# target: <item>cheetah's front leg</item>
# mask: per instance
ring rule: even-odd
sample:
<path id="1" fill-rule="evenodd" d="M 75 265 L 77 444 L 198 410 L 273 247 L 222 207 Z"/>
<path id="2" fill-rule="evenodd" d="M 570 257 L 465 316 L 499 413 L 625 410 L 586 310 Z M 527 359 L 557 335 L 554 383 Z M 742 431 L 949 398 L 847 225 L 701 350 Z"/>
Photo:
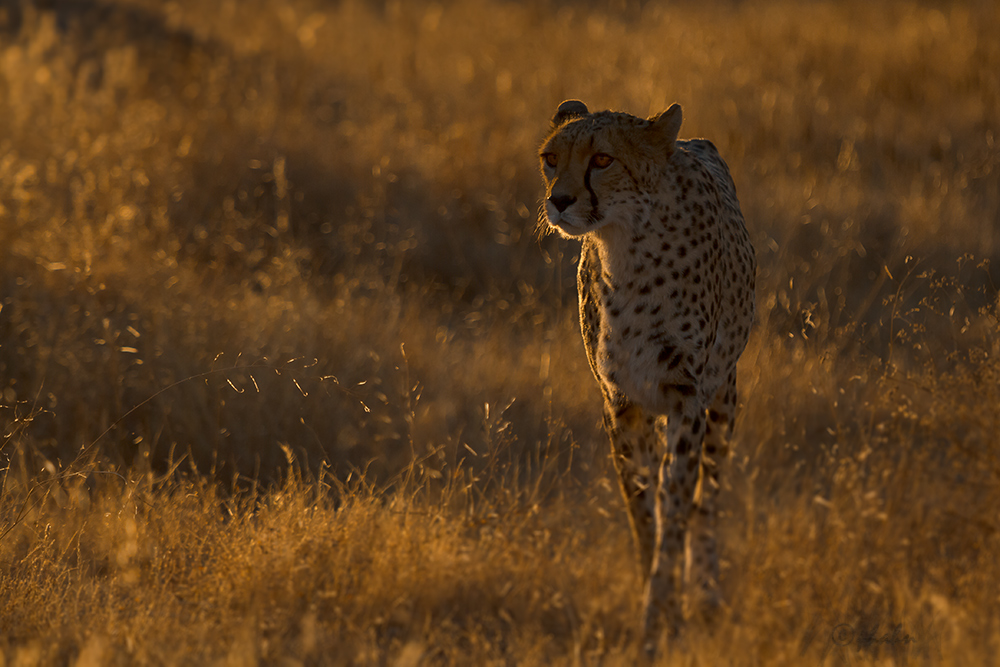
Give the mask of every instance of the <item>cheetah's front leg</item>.
<path id="1" fill-rule="evenodd" d="M 636 544 L 639 552 L 643 579 L 649 580 L 655 548 L 656 533 L 655 522 L 655 476 L 658 472 L 657 458 L 654 454 L 659 448 L 655 426 L 655 416 L 647 413 L 637 406 L 627 403 L 616 407 L 610 403 L 606 403 L 604 413 L 604 424 L 612 445 L 612 455 Z"/>
<path id="2" fill-rule="evenodd" d="M 685 580 L 694 594 L 697 611 L 704 621 L 711 621 L 723 603 L 718 586 L 719 570 L 719 557 L 716 540 L 717 504 L 720 470 L 729 456 L 729 440 L 734 426 L 737 397 L 736 372 L 734 368 L 717 393 L 708 413 L 701 462 L 700 480 L 695 500 L 696 509 L 689 530 L 686 563 Z"/>
<path id="3" fill-rule="evenodd" d="M 670 637 L 676 637 L 683 621 L 681 580 L 682 560 L 688 527 L 692 514 L 703 440 L 705 432 L 705 409 L 694 397 L 687 397 L 677 401 L 678 409 L 671 411 L 667 423 L 667 447 L 659 468 L 656 502 L 656 542 L 651 574 L 644 601 L 643 618 L 644 647 L 648 654 L 654 652 L 661 629 L 665 629 Z"/>

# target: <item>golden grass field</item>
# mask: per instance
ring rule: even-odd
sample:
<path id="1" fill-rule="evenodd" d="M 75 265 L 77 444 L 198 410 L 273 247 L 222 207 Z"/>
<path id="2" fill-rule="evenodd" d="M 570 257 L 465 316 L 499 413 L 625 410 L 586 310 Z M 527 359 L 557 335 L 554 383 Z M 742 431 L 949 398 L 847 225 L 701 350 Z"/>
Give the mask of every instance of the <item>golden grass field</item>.
<path id="1" fill-rule="evenodd" d="M 600 421 L 600 394 L 587 366 L 576 322 L 575 244 L 535 234 L 541 187 L 535 155 L 556 105 L 567 97 L 647 116 L 678 100 L 685 109 L 681 137 L 708 136 L 729 162 L 758 255 L 758 320 L 740 369 L 741 411 L 722 496 L 724 614 L 714 629 L 694 625 L 660 656 L 663 665 L 995 665 L 1000 646 L 1000 76 L 1000 6 L 992 2 L 512 2 L 47 0 L 0 3 L 0 665 L 631 665 L 638 655 L 639 572 Z"/>

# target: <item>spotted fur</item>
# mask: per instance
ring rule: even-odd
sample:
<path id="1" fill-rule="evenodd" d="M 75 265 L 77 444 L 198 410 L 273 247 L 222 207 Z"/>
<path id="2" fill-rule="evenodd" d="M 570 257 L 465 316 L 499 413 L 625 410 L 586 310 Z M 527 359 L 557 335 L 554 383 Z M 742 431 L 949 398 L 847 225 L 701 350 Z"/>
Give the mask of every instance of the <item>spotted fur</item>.
<path id="1" fill-rule="evenodd" d="M 642 626 L 647 650 L 652 651 L 663 629 L 676 636 L 683 621 L 683 578 L 690 583 L 700 609 L 709 614 L 720 606 L 715 528 L 720 465 L 726 460 L 737 405 L 736 366 L 746 344 L 754 314 L 755 257 L 728 169 L 712 142 L 704 140 L 677 141 L 682 111 L 677 104 L 651 120 L 609 111 L 590 113 L 581 101 L 563 102 L 552 119 L 552 131 L 539 152 L 546 189 L 543 223 L 562 236 L 582 241 L 578 278 L 581 329 L 589 362 L 604 395 L 604 426 L 610 436 L 613 458 L 646 579 Z"/>

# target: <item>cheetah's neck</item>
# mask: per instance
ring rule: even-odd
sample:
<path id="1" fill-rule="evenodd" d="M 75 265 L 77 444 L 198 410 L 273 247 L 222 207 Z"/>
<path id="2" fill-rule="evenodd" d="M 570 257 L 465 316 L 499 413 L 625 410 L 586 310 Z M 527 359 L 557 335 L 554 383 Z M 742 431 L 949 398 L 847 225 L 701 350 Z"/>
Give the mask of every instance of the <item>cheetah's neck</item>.
<path id="1" fill-rule="evenodd" d="M 652 252 L 653 237 L 651 221 L 659 210 L 666 207 L 657 206 L 647 210 L 637 211 L 633 218 L 626 222 L 610 222 L 587 236 L 597 251 L 605 275 L 616 283 L 618 279 L 634 274 L 637 264 L 641 262 L 646 251 Z"/>

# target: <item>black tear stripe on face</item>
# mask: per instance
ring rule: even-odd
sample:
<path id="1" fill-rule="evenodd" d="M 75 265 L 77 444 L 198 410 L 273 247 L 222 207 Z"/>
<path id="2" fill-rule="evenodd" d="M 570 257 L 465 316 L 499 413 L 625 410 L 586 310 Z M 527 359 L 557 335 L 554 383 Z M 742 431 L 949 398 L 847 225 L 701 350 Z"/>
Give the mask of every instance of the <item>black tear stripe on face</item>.
<path id="1" fill-rule="evenodd" d="M 590 195 L 592 209 L 596 209 L 598 205 L 598 199 L 594 191 L 591 186 L 591 173 L 594 167 L 593 158 L 595 140 L 593 135 L 589 139 L 589 144 L 586 152 L 592 156 L 588 160 L 588 165 L 585 173 L 584 182 L 585 187 Z"/>
<path id="2" fill-rule="evenodd" d="M 584 184 L 590 195 L 591 205 L 593 209 L 596 209 L 598 205 L 598 198 L 591 185 L 591 173 L 594 168 L 593 161 L 590 161 L 586 170 L 584 180 Z"/>
<path id="3" fill-rule="evenodd" d="M 592 208 L 596 210 L 598 205 L 598 199 L 596 194 L 591 186 L 591 172 L 595 167 L 592 157 L 585 173 L 584 184 L 590 195 Z M 638 185 L 638 182 L 628 167 L 619 161 L 619 165 L 625 172 L 628 177 L 634 185 Z"/>

